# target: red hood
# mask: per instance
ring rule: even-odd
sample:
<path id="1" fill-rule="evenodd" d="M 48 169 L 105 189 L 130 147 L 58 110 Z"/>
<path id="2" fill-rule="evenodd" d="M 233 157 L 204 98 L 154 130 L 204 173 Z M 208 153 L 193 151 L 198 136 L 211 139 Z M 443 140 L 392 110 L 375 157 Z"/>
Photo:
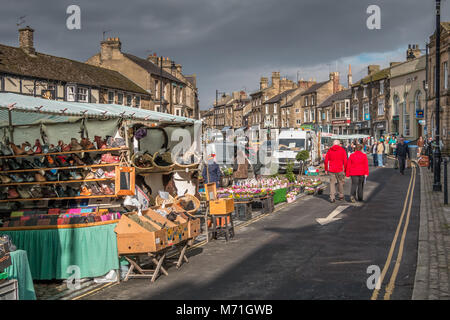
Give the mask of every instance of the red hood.
<path id="1" fill-rule="evenodd" d="M 329 149 L 332 151 L 339 151 L 342 147 L 338 145 L 334 145 Z"/>

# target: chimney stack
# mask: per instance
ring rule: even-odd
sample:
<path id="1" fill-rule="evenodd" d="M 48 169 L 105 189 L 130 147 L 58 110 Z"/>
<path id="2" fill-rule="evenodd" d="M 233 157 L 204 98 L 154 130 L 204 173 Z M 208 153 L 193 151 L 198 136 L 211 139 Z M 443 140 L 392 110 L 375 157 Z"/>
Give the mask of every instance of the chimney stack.
<path id="1" fill-rule="evenodd" d="M 280 72 L 272 72 L 272 85 L 273 87 L 278 89 L 280 86 Z"/>
<path id="2" fill-rule="evenodd" d="M 339 91 L 340 86 L 339 83 L 339 72 L 331 72 L 329 75 L 329 77 L 333 84 L 333 94 Z"/>
<path id="3" fill-rule="evenodd" d="M 27 27 L 20 29 L 19 30 L 19 45 L 21 49 L 25 52 L 30 55 L 35 55 L 34 41 L 33 38 L 34 30 L 28 26 Z"/>
<path id="4" fill-rule="evenodd" d="M 107 40 L 101 42 L 101 46 L 100 57 L 101 60 L 107 60 L 116 59 L 120 57 L 121 53 L 121 44 L 120 40 L 117 36 L 116 38 L 107 38 Z"/>
<path id="5" fill-rule="evenodd" d="M 418 44 L 409 44 L 408 47 L 406 54 L 406 57 L 407 61 L 415 59 L 419 57 L 420 57 L 421 53 L 420 49 Z"/>
<path id="6" fill-rule="evenodd" d="M 371 75 L 379 71 L 380 71 L 380 66 L 378 65 L 369 65 L 368 68 L 368 75 Z"/>
<path id="7" fill-rule="evenodd" d="M 268 86 L 268 78 L 266 77 L 261 77 L 260 82 L 260 90 L 266 89 Z"/>
<path id="8" fill-rule="evenodd" d="M 152 53 L 154 54 L 150 54 L 147 58 L 147 60 L 151 62 L 156 65 L 158 65 L 158 58 L 156 53 Z"/>
<path id="9" fill-rule="evenodd" d="M 347 79 L 348 77 L 347 81 L 348 79 L 348 88 L 351 88 L 352 84 L 352 75 L 351 66 L 349 63 L 349 69 Z"/>

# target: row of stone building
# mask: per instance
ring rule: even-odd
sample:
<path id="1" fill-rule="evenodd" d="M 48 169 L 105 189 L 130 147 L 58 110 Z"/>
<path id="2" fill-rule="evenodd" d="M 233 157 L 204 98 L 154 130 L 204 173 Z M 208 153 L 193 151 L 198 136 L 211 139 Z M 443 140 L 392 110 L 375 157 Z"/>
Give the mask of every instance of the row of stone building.
<path id="1" fill-rule="evenodd" d="M 151 55 L 144 59 L 122 51 L 119 38 L 108 38 L 100 43 L 100 51 L 85 62 L 81 62 L 36 52 L 34 44 L 34 30 L 29 27 L 19 29 L 19 48 L 0 44 L 0 92 L 9 92 L 57 100 L 90 103 L 103 103 L 123 105 L 153 110 L 191 118 L 199 118 L 197 80 L 195 75 L 183 75 L 181 64 L 176 64 L 168 58 Z"/>
<path id="2" fill-rule="evenodd" d="M 248 95 L 244 92 L 235 92 L 231 95 L 224 95 L 208 110 L 202 113 L 202 117 L 207 126 L 215 129 L 247 127 L 257 129 L 268 128 L 280 130 L 290 128 L 306 129 L 339 134 L 366 134 L 378 138 L 382 135 L 391 134 L 401 135 L 409 140 L 414 140 L 421 136 L 435 136 L 435 57 L 436 51 L 434 34 L 429 40 L 427 57 L 417 44 L 409 45 L 404 62 L 391 62 L 389 67 L 382 69 L 377 65 L 368 65 L 367 76 L 353 84 L 350 65 L 347 77 L 347 87 L 340 85 L 340 76 L 338 72 L 330 72 L 328 80 L 321 82 L 300 80 L 296 82 L 280 77 L 280 72 L 273 72 L 270 86 L 267 77 L 261 77 L 259 90 Z M 443 22 L 441 26 L 441 73 L 440 88 L 441 98 L 440 103 L 441 137 L 447 150 L 450 144 L 449 91 L 449 56 L 450 22 Z"/>

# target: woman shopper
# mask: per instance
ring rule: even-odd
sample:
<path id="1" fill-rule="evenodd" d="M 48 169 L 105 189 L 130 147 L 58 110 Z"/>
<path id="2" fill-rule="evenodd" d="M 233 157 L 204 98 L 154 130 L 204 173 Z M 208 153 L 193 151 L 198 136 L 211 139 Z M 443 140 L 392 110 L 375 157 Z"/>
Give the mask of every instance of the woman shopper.
<path id="1" fill-rule="evenodd" d="M 420 136 L 417 142 L 418 150 L 418 152 L 417 150 L 419 156 L 422 155 L 422 151 L 425 144 L 425 142 L 422 136 Z"/>
<path id="2" fill-rule="evenodd" d="M 383 157 L 384 153 L 384 144 L 382 139 L 379 140 L 376 151 L 377 155 L 378 168 L 379 167 L 384 167 Z"/>
<path id="3" fill-rule="evenodd" d="M 363 201 L 363 191 L 365 180 L 369 176 L 368 160 L 367 155 L 362 152 L 363 146 L 361 145 L 357 145 L 356 150 L 349 158 L 347 163 L 346 174 L 347 177 L 351 177 L 351 191 L 350 198 L 352 203 L 355 203 L 357 199 L 357 201 Z"/>
<path id="4" fill-rule="evenodd" d="M 371 147 L 371 151 L 373 159 L 373 166 L 376 167 L 378 166 L 378 162 L 377 153 L 378 141 L 377 143 L 376 139 Z"/>

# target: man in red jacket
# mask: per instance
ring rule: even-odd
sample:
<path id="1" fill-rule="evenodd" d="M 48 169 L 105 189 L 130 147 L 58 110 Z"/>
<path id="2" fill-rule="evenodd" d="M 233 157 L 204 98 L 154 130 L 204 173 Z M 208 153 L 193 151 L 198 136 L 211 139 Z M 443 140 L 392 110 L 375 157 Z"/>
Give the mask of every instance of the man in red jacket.
<path id="1" fill-rule="evenodd" d="M 346 150 L 340 146 L 340 140 L 335 140 L 332 146 L 327 153 L 325 158 L 324 165 L 325 172 L 326 174 L 330 173 L 331 176 L 330 181 L 330 202 L 335 203 L 336 183 L 338 183 L 339 200 L 344 200 L 344 190 L 345 174 L 347 163 L 347 157 Z"/>
<path id="2" fill-rule="evenodd" d="M 358 193 L 357 201 L 363 201 L 363 189 L 365 181 L 369 174 L 369 171 L 367 155 L 361 151 L 363 147 L 362 145 L 356 145 L 356 151 L 349 158 L 347 163 L 346 176 L 351 177 L 352 181 L 351 188 L 351 202 L 355 203 L 356 193 Z"/>

